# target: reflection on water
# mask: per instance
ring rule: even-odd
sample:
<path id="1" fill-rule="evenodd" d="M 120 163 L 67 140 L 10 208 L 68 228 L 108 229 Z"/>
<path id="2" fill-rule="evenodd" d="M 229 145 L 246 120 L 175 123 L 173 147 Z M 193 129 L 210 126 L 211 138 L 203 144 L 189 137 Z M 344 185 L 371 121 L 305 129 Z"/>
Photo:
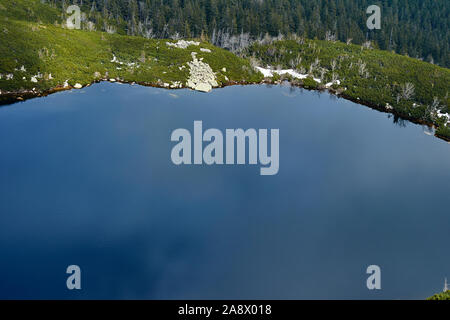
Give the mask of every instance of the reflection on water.
<path id="1" fill-rule="evenodd" d="M 384 114 L 326 94 L 281 86 L 238 86 L 215 90 L 210 95 L 184 90 L 172 91 L 146 87 L 101 83 L 80 91 L 64 92 L 0 108 L 0 298 L 339 298 L 423 298 L 440 290 L 445 276 L 450 276 L 448 193 L 450 181 L 450 149 L 447 143 L 424 134 L 422 127 L 410 123 L 405 127 L 395 126 Z M 177 128 L 192 128 L 193 120 L 202 120 L 205 128 L 280 128 L 280 170 L 277 176 L 259 176 L 257 166 L 174 166 L 170 159 L 170 133 Z M 78 264 L 82 270 L 82 291 L 76 292 L 65 290 L 66 266 Z M 380 265 L 382 272 L 382 291 L 374 292 L 366 289 L 366 267 L 372 264 Z"/>

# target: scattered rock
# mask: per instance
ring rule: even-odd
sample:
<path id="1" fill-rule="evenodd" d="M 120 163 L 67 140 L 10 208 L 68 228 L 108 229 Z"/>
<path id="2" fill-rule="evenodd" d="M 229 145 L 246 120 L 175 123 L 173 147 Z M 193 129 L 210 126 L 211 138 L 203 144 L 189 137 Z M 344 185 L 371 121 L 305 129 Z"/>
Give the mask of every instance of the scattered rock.
<path id="1" fill-rule="evenodd" d="M 170 88 L 182 88 L 182 83 L 178 81 L 173 82 L 170 86 Z"/>
<path id="2" fill-rule="evenodd" d="M 38 81 L 35 76 L 32 76 L 30 81 L 34 83 L 37 83 Z"/>
<path id="3" fill-rule="evenodd" d="M 78 83 L 77 82 L 74 86 L 75 89 L 81 89 L 82 87 L 82 85 Z"/>
<path id="4" fill-rule="evenodd" d="M 191 53 L 193 60 L 187 64 L 190 68 L 190 74 L 189 78 L 186 83 L 187 87 L 191 88 L 198 91 L 204 92 L 208 92 L 214 87 L 218 86 L 214 72 L 208 64 L 201 61 L 196 58 L 196 52 Z"/>
<path id="5" fill-rule="evenodd" d="M 211 50 L 206 48 L 200 48 L 201 53 L 202 52 L 211 53 Z"/>

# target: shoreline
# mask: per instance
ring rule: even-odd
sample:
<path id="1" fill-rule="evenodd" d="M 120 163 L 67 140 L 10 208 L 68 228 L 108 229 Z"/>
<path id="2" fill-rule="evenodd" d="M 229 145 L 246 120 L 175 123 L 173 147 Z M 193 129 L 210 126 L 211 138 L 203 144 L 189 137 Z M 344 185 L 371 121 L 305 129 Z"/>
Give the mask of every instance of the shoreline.
<path id="1" fill-rule="evenodd" d="M 322 92 L 326 91 L 328 93 L 352 102 L 356 104 L 365 106 L 369 108 L 383 113 L 390 114 L 399 119 L 405 120 L 418 125 L 424 125 L 430 128 L 437 129 L 437 128 L 433 123 L 399 114 L 394 109 L 388 110 L 384 107 L 382 107 L 370 102 L 354 98 L 330 87 L 328 88 L 313 88 L 287 80 L 281 80 L 271 81 L 266 78 L 259 82 L 237 81 L 231 81 L 212 88 L 213 89 L 224 88 L 230 86 L 243 85 L 261 85 L 265 84 L 276 85 L 281 85 L 282 81 L 286 81 L 292 86 L 312 91 L 318 91 Z M 104 82 L 117 83 L 132 85 L 136 84 L 141 86 L 158 88 L 170 90 L 189 89 L 195 91 L 195 90 L 183 85 L 183 86 L 175 88 L 170 88 L 157 83 L 153 83 L 119 80 L 111 81 L 111 79 L 103 79 L 99 80 L 95 80 L 79 88 L 75 88 L 74 86 L 59 86 L 42 91 L 30 90 L 15 92 L 2 93 L 0 96 L 0 108 L 9 105 L 36 98 L 45 97 L 58 92 L 73 90 L 80 90 L 96 83 Z M 434 137 L 450 143 L 450 138 L 434 133 Z"/>

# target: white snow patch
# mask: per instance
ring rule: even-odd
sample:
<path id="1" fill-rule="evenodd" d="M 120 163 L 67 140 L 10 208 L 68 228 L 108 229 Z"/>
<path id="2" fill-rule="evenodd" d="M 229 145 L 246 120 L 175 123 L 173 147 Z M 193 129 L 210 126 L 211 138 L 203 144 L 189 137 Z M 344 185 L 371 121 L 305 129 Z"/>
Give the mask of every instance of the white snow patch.
<path id="1" fill-rule="evenodd" d="M 264 76 L 265 77 L 273 77 L 274 74 L 282 75 L 284 74 L 288 74 L 295 78 L 299 79 L 303 79 L 308 78 L 308 74 L 303 74 L 299 73 L 292 69 L 275 70 L 268 68 L 256 67 L 257 70 L 261 72 Z M 313 78 L 313 80 L 319 83 L 321 82 L 321 80 L 317 78 Z"/>
<path id="2" fill-rule="evenodd" d="M 270 69 L 266 69 L 261 67 L 256 67 L 257 70 L 262 73 L 264 77 L 272 77 L 273 75 L 272 71 Z"/>
<path id="3" fill-rule="evenodd" d="M 450 125 L 450 114 L 448 113 L 441 113 L 440 110 L 438 110 L 437 115 L 439 118 L 443 118 L 444 117 L 447 121 L 447 125 Z"/>
<path id="4" fill-rule="evenodd" d="M 331 85 L 336 84 L 340 85 L 340 80 L 336 80 L 335 82 L 330 82 L 325 85 L 327 88 L 333 86 Z"/>

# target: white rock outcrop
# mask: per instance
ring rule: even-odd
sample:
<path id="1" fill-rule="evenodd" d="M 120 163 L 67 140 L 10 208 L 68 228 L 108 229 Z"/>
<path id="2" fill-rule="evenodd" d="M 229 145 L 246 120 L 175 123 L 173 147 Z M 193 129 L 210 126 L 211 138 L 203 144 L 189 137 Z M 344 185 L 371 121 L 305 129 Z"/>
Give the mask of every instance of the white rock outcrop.
<path id="1" fill-rule="evenodd" d="M 216 80 L 216 76 L 211 68 L 207 63 L 200 61 L 196 58 L 196 54 L 194 51 L 192 54 L 193 61 L 187 63 L 190 68 L 190 75 L 187 81 L 186 86 L 195 90 L 203 92 L 207 92 L 211 91 L 212 87 L 219 86 Z"/>
<path id="2" fill-rule="evenodd" d="M 188 46 L 193 45 L 197 46 L 201 43 L 199 42 L 193 41 L 179 40 L 179 41 L 175 43 L 167 42 L 166 43 L 167 46 L 170 46 L 182 49 L 186 49 Z"/>
<path id="3" fill-rule="evenodd" d="M 74 86 L 75 89 L 81 89 L 82 87 L 82 85 L 78 83 L 77 82 Z"/>

